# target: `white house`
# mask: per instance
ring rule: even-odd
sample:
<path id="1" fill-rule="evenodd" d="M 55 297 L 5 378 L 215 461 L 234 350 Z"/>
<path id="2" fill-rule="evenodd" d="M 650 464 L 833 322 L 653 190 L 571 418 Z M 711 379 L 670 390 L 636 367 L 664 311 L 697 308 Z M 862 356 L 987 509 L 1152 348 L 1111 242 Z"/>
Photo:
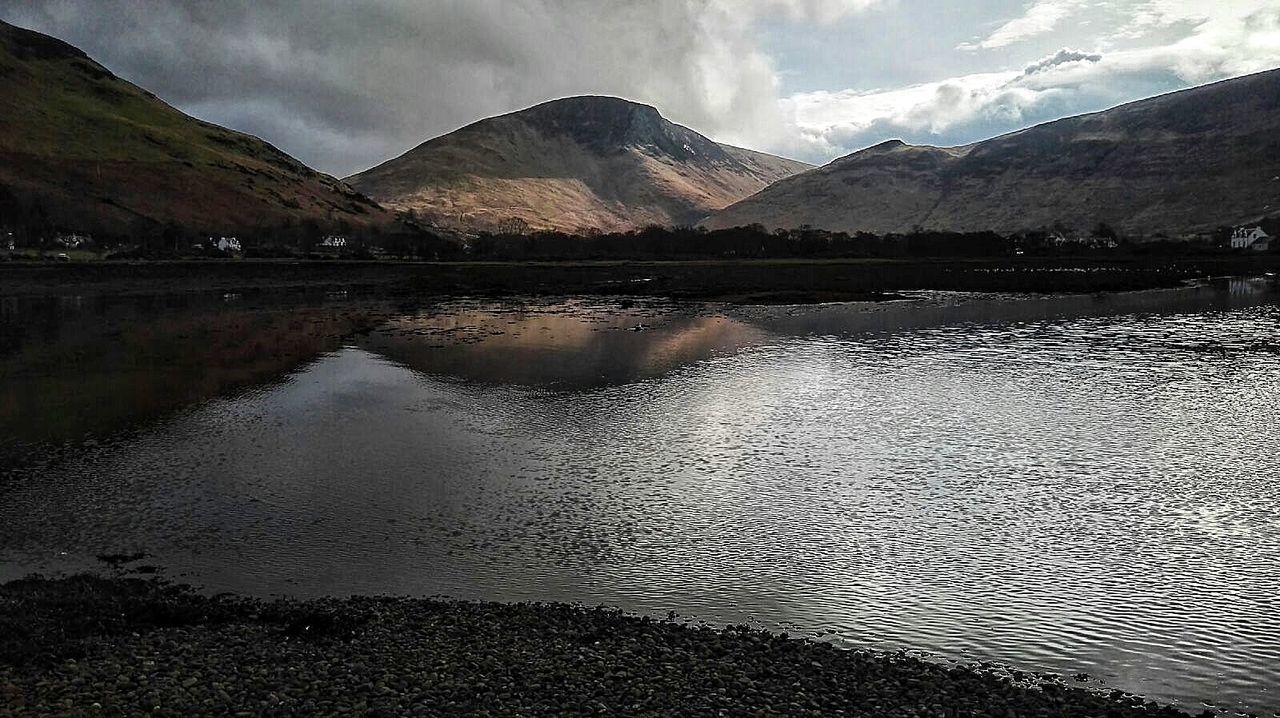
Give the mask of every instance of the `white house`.
<path id="1" fill-rule="evenodd" d="M 329 235 L 324 237 L 320 245 L 322 247 L 326 248 L 339 249 L 347 247 L 347 238 L 342 235 Z"/>
<path id="2" fill-rule="evenodd" d="M 1068 245 L 1076 245 L 1091 248 L 1106 248 L 1113 249 L 1119 246 L 1117 241 L 1111 237 L 1099 236 L 1069 236 L 1061 232 L 1055 232 L 1047 239 L 1054 247 L 1064 247 Z"/>
<path id="3" fill-rule="evenodd" d="M 234 236 L 228 237 L 224 236 L 219 238 L 209 237 L 208 242 L 209 247 L 225 252 L 238 252 L 242 251 L 242 247 L 238 238 Z"/>
<path id="4" fill-rule="evenodd" d="M 1240 227 L 1235 229 L 1231 238 L 1231 248 L 1236 249 L 1251 249 L 1255 251 L 1269 251 L 1271 237 L 1257 225 L 1253 227 Z"/>
<path id="5" fill-rule="evenodd" d="M 54 241 L 56 245 L 70 249 L 75 249 L 92 241 L 92 235 L 75 233 L 60 233 L 55 236 Z"/>

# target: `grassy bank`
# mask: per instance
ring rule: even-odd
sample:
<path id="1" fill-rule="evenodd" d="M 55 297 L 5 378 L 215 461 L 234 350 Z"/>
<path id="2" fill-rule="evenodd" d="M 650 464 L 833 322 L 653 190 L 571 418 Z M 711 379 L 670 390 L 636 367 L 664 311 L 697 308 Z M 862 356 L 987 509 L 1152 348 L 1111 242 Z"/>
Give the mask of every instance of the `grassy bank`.
<path id="1" fill-rule="evenodd" d="M 624 295 L 734 301 L 794 303 L 871 299 L 901 291 L 924 290 L 1007 292 L 1103 292 L 1167 287 L 1207 276 L 1260 274 L 1280 269 L 1280 261 L 1267 255 L 1176 259 L 1144 257 L 1099 259 L 1035 258 L 977 260 L 937 259 L 769 260 L 617 262 L 486 262 L 422 263 L 255 260 L 131 262 L 16 263 L 0 265 L 0 295 L 109 292 L 222 291 L 308 287 L 363 288 L 391 294 L 492 296 L 564 294 L 614 296 Z"/>
<path id="2" fill-rule="evenodd" d="M 902 655 L 837 650 L 829 645 L 741 628 L 718 630 L 565 605 L 471 603 L 393 598 L 263 602 L 239 597 L 205 597 L 187 589 L 150 582 L 80 576 L 61 580 L 28 579 L 0 586 L 0 715 L 500 715 L 965 716 L 1182 716 L 1186 714 L 1118 692 L 1100 693 L 1043 677 L 937 664 Z"/>

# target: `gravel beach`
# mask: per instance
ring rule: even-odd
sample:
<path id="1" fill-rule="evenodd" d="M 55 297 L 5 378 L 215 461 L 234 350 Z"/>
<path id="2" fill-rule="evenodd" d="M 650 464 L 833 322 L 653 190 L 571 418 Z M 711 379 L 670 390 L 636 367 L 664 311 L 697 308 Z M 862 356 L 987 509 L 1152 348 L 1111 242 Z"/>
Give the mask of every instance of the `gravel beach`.
<path id="1" fill-rule="evenodd" d="M 1187 714 L 1116 691 L 1105 693 L 1035 675 L 936 664 L 905 655 L 840 650 L 826 644 L 741 628 L 719 630 L 566 605 L 481 603 L 380 597 L 268 602 L 233 596 L 204 597 L 189 588 L 136 579 L 79 576 L 54 580 L 31 578 L 0 585 L 0 716 L 59 715 L 154 715 L 570 716 L 574 715 L 873 716 L 1183 716 Z"/>

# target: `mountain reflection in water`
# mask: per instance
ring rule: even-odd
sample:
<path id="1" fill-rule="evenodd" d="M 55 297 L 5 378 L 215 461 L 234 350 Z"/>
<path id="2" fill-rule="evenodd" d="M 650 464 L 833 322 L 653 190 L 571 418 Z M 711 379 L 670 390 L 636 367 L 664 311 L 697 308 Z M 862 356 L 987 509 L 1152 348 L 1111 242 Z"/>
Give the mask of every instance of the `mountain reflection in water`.
<path id="1" fill-rule="evenodd" d="M 584 301 L 447 301 L 395 306 L 322 297 L 288 304 L 236 301 L 148 309 L 90 302 L 5 311 L 4 427 L 30 437 L 0 478 L 0 577 L 92 565 L 94 553 L 145 550 L 172 574 L 216 589 L 268 593 L 444 593 L 465 598 L 567 600 L 725 621 L 754 620 L 852 646 L 923 649 L 950 658 L 999 660 L 1023 668 L 1089 672 L 1116 686 L 1164 699 L 1274 712 L 1280 676 L 1280 527 L 1274 519 L 1280 466 L 1280 309 L 1270 283 L 1224 283 L 1208 287 L 1117 295 L 1008 298 L 933 294 L 882 304 L 770 307 Z M 125 409 L 96 407 L 183 383 L 164 372 L 188 373 L 191 393 Z M 31 398 L 29 385 L 61 388 L 56 410 Z M 79 431 L 93 431 L 94 444 L 60 448 Z"/>
<path id="2" fill-rule="evenodd" d="M 737 318 L 703 313 L 706 308 L 678 309 L 651 306 L 640 309 L 567 303 L 509 309 L 500 305 L 452 311 L 446 307 L 392 319 L 359 346 L 427 374 L 455 377 L 495 384 L 546 385 L 581 388 L 619 384 L 660 375 L 675 368 L 762 342 L 767 333 Z"/>

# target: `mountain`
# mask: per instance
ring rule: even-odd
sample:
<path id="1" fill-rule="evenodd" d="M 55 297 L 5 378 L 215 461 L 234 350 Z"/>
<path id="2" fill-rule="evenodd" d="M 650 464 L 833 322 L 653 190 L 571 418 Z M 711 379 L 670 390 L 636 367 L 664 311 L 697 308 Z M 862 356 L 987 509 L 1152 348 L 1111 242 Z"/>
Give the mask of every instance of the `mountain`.
<path id="1" fill-rule="evenodd" d="M 453 228 L 531 227 L 573 231 L 586 228 L 610 230 L 654 224 L 689 224 L 782 178 L 810 168 L 803 163 L 716 143 L 693 131 L 665 120 L 655 108 L 612 97 L 584 96 L 552 101 L 518 112 L 486 119 L 425 143 L 399 157 L 346 179 L 353 187 L 392 209 L 413 211 L 422 219 Z"/>
<path id="2" fill-rule="evenodd" d="M 331 224 L 342 220 L 357 227 L 391 221 L 390 214 L 340 181 L 312 170 L 262 140 L 189 117 L 111 72 L 74 47 L 60 40 L 0 22 L 0 224 L 38 217 L 40 222 L 64 228 L 120 233 L 169 224 L 211 232 L 306 221 Z"/>
<path id="3" fill-rule="evenodd" d="M 1011 232 L 1060 224 L 1085 232 L 1102 221 L 1128 234 L 1151 235 L 1162 232 L 1173 236 L 1252 221 L 1280 209 L 1280 72 L 1273 70 L 1127 104 L 1102 112 L 1059 120 L 963 147 L 945 148 L 907 145 L 894 140 L 854 153 L 820 168 L 780 182 L 714 215 L 704 224 L 713 229 L 758 223 L 770 228 L 794 228 L 805 224 L 834 231 L 905 232 L 916 226 L 938 230 Z"/>

